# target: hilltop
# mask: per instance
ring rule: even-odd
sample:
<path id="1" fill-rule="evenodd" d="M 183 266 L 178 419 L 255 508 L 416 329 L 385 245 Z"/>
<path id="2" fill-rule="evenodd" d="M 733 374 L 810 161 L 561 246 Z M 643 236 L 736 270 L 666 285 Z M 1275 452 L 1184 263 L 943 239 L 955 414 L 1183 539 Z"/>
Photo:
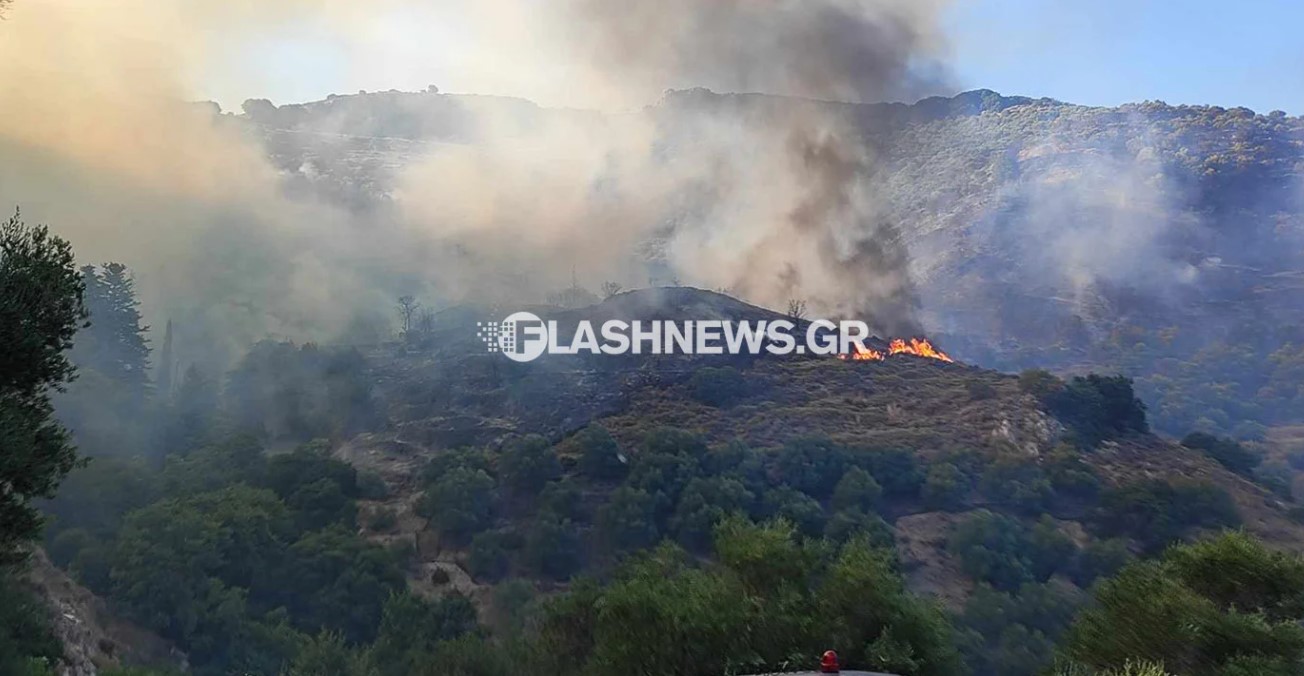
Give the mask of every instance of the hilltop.
<path id="1" fill-rule="evenodd" d="M 868 184 L 908 250 L 925 328 L 970 362 L 1007 370 L 1039 366 L 1075 373 L 1093 369 L 1122 372 L 1135 377 L 1157 427 L 1176 436 L 1196 428 L 1258 441 L 1272 426 L 1298 424 L 1304 404 L 1296 375 L 1304 362 L 1304 293 L 1304 120 L 1275 111 L 1144 102 L 1105 109 L 979 90 L 907 104 L 843 104 L 752 94 L 721 94 L 700 90 L 673 91 L 641 113 L 667 123 L 706 115 L 740 122 L 813 106 L 851 122 L 874 161 Z M 257 133 L 290 187 L 364 212 L 388 209 L 399 172 L 450 144 L 464 148 L 525 138 L 560 121 L 599 128 L 613 118 L 598 112 L 543 108 L 521 99 L 443 94 L 433 91 L 363 93 L 280 107 L 254 100 L 234 120 Z M 660 241 L 645 246 L 648 265 L 655 269 Z"/>

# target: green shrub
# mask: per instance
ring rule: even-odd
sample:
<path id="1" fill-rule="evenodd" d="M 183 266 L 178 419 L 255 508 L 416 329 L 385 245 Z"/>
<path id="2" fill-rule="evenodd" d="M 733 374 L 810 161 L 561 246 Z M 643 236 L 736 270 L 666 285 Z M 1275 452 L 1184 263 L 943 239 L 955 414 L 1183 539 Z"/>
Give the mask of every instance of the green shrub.
<path id="1" fill-rule="evenodd" d="M 724 367 L 706 367 L 698 369 L 689 380 L 689 387 L 694 399 L 709 406 L 724 407 L 731 405 L 744 397 L 747 390 L 745 377 L 735 368 L 726 366 Z"/>

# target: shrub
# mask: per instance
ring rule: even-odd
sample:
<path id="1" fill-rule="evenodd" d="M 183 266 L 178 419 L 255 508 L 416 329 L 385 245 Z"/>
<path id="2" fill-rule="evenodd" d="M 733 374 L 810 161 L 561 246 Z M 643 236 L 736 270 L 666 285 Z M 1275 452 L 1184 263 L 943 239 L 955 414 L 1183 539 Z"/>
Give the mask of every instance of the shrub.
<path id="1" fill-rule="evenodd" d="M 465 542 L 489 525 L 492 515 L 495 481 L 483 471 L 458 467 L 450 471 L 428 488 L 418 504 L 418 512 L 430 520 L 432 526 L 442 535 L 455 542 Z"/>
<path id="2" fill-rule="evenodd" d="M 1098 529 L 1107 535 L 1133 537 L 1142 543 L 1146 551 L 1154 552 L 1184 537 L 1196 528 L 1214 528 L 1236 526 L 1241 522 L 1234 504 L 1226 492 L 1212 484 L 1187 482 L 1172 483 L 1159 479 L 1125 485 L 1106 491 L 1094 516 L 1094 521 Z"/>
<path id="3" fill-rule="evenodd" d="M 381 508 L 373 512 L 370 518 L 368 526 L 373 532 L 382 533 L 386 533 L 391 531 L 396 527 L 398 522 L 397 513 L 392 508 Z"/>
<path id="4" fill-rule="evenodd" d="M 854 509 L 864 512 L 873 512 L 883 492 L 882 488 L 870 474 L 861 468 L 853 467 L 845 473 L 834 488 L 831 501 L 831 507 L 835 510 L 843 510 Z"/>
<path id="5" fill-rule="evenodd" d="M 628 471 L 628 465 L 621 453 L 618 443 L 605 428 L 595 425 L 586 428 L 575 436 L 575 440 L 580 450 L 579 468 L 582 473 L 595 480 L 614 480 L 622 478 Z"/>
<path id="6" fill-rule="evenodd" d="M 1108 377 L 1092 374 L 1085 377 L 1074 377 L 1064 388 L 1046 395 L 1042 400 L 1052 413 L 1073 430 L 1085 447 L 1093 447 L 1105 440 L 1115 439 L 1130 433 L 1144 433 L 1149 431 L 1145 406 L 1134 393 L 1132 380 L 1123 376 Z"/>
<path id="7" fill-rule="evenodd" d="M 709 406 L 724 407 L 731 405 L 746 395 L 746 381 L 742 374 L 732 366 L 718 367 L 706 367 L 698 369 L 689 381 L 689 387 L 694 399 Z"/>
<path id="8" fill-rule="evenodd" d="M 501 531 L 489 531 L 475 536 L 472 540 L 468 556 L 468 566 L 472 574 L 477 580 L 493 582 L 499 580 L 508 572 L 510 565 L 509 547 L 513 544 L 514 538 L 508 533 Z"/>
<path id="9" fill-rule="evenodd" d="M 499 458 L 498 468 L 500 477 L 505 486 L 526 495 L 535 495 L 549 482 L 559 478 L 561 474 L 561 467 L 556 452 L 545 439 L 537 435 L 531 435 L 510 442 L 504 448 Z"/>
<path id="10" fill-rule="evenodd" d="M 1200 432 L 1193 432 L 1182 439 L 1181 444 L 1185 447 L 1201 451 L 1231 471 L 1248 477 L 1263 460 L 1260 455 L 1249 450 L 1232 439 L 1218 437 Z"/>
<path id="11" fill-rule="evenodd" d="M 921 491 L 921 496 L 927 508 L 935 510 L 954 510 L 962 507 L 970 490 L 970 479 L 966 476 L 953 463 L 941 462 L 930 467 Z"/>

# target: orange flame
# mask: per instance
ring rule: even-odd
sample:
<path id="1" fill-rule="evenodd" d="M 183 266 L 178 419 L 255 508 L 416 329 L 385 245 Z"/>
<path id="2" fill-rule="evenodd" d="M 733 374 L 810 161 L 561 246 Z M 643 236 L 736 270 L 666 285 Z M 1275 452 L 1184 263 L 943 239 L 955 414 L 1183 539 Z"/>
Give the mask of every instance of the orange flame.
<path id="1" fill-rule="evenodd" d="M 847 361 L 885 361 L 887 356 L 903 355 L 902 354 L 937 360 L 948 363 L 954 363 L 954 360 L 945 353 L 938 349 L 929 340 L 920 338 L 902 339 L 891 340 L 887 354 L 870 348 L 856 346 L 854 354 L 840 354 L 838 358 Z"/>
<path id="2" fill-rule="evenodd" d="M 891 355 L 905 354 L 934 359 L 953 364 L 954 360 L 943 352 L 935 348 L 927 339 L 912 338 L 908 341 L 899 338 L 891 341 L 889 349 Z"/>
<path id="3" fill-rule="evenodd" d="M 884 361 L 886 357 L 882 352 L 861 346 L 855 346 L 855 353 L 850 355 L 846 354 L 839 355 L 839 358 L 845 361 Z"/>

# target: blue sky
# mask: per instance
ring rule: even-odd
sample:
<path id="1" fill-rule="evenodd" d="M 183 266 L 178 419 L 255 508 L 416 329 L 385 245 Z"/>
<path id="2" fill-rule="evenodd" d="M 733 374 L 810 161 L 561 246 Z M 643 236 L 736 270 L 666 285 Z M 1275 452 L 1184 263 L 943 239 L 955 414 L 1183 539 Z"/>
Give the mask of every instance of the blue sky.
<path id="1" fill-rule="evenodd" d="M 961 0 L 946 21 L 954 51 L 953 66 L 963 86 L 992 88 L 1006 94 L 1044 96 L 1091 105 L 1111 105 L 1150 98 L 1178 103 L 1246 106 L 1264 114 L 1278 108 L 1294 115 L 1304 114 L 1304 0 Z"/>
<path id="2" fill-rule="evenodd" d="M 956 0 L 944 19 L 956 89 L 990 88 L 1008 95 L 1045 96 L 1087 105 L 1109 105 L 1152 99 L 1181 103 L 1248 107 L 1262 113 L 1281 108 L 1294 116 L 1304 114 L 1304 0 Z M 459 16 L 428 14 L 411 8 L 386 17 L 361 40 L 342 40 L 324 23 L 299 22 L 291 28 L 253 37 L 246 49 L 235 49 L 237 75 L 214 72 L 201 92 L 231 107 L 249 95 L 269 96 L 278 102 L 304 101 L 357 90 L 422 89 L 432 82 L 449 91 L 519 95 L 550 105 L 585 104 L 548 98 L 566 89 L 543 79 L 523 81 L 506 73 L 519 69 L 494 57 L 495 50 L 458 28 Z M 479 50 L 480 59 L 460 58 Z"/>

